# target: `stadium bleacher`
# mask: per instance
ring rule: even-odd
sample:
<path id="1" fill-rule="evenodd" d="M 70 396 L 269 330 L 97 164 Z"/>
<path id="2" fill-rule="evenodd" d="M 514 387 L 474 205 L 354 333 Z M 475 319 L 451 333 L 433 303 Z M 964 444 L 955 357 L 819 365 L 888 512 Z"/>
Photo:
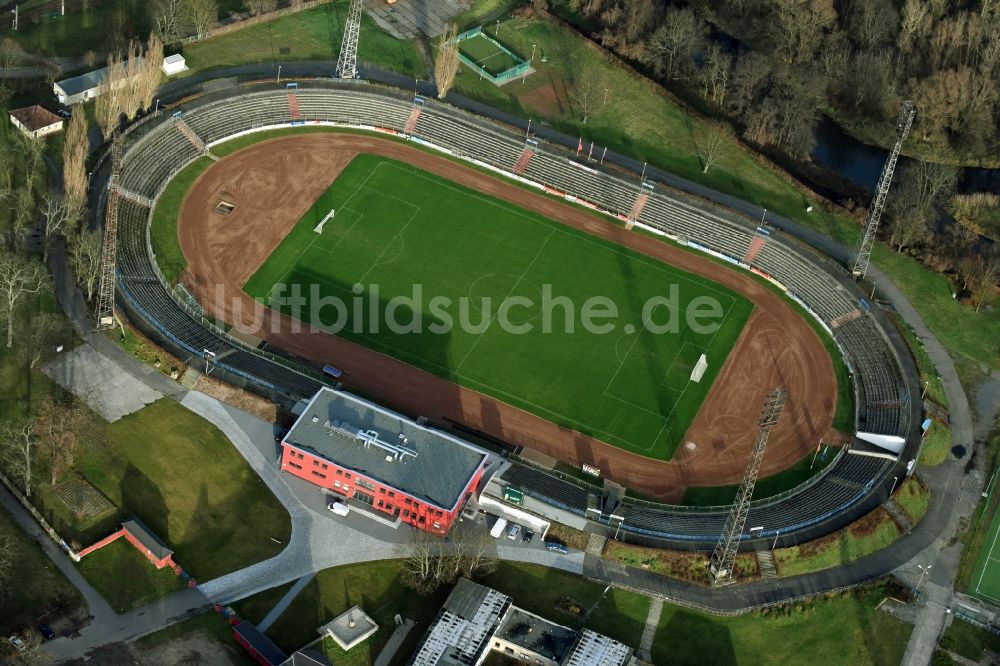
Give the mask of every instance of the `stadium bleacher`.
<path id="1" fill-rule="evenodd" d="M 626 216 L 634 210 L 639 182 L 583 164 L 572 155 L 543 145 L 535 148 L 531 160 L 523 162 L 524 136 L 429 99 L 414 123 L 412 95 L 369 86 L 340 87 L 331 82 L 301 82 L 295 94 L 302 124 L 332 123 L 404 133 L 409 122 L 414 138 L 440 146 L 455 155 L 489 164 L 510 173 L 520 163 L 524 178 L 583 199 L 615 215 Z M 858 301 L 822 264 L 773 234 L 753 255 L 754 267 L 778 280 L 829 325 L 836 321 L 834 335 L 857 379 L 859 430 L 906 437 L 909 431 L 908 402 L 900 362 L 878 323 L 867 311 L 855 317 Z M 318 367 L 298 369 L 289 361 L 271 357 L 239 344 L 183 308 L 170 291 L 153 261 L 147 239 L 150 210 L 132 201 L 119 200 L 118 282 L 124 304 L 173 343 L 198 357 L 207 348 L 222 357 L 218 362 L 240 376 L 289 396 L 307 397 L 320 386 Z M 868 456 L 842 455 L 819 479 L 793 497 L 753 507 L 747 524 L 766 523 L 770 528 L 792 529 L 851 506 L 889 472 L 892 461 Z M 183 121 L 208 147 L 240 132 L 290 126 L 288 94 L 283 86 L 260 90 L 235 89 L 227 96 L 192 100 L 184 104 Z M 121 187 L 154 200 L 173 175 L 201 154 L 167 116 L 148 119 L 126 134 Z M 639 222 L 680 239 L 694 241 L 741 263 L 757 231 L 754 222 L 709 213 L 653 188 L 639 213 Z M 625 529 L 689 539 L 716 538 L 726 515 L 626 503 Z M 537 496 L 579 512 L 600 503 L 584 489 L 532 467 L 515 464 L 506 473 L 507 479 Z"/>

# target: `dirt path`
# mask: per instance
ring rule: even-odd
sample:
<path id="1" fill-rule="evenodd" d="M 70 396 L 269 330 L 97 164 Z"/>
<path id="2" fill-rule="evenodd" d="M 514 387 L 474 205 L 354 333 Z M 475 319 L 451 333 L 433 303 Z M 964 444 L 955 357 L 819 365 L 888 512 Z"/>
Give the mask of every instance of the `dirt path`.
<path id="1" fill-rule="evenodd" d="M 188 268 L 182 279 L 207 311 L 283 349 L 318 363 L 331 363 L 346 371 L 345 385 L 374 395 L 409 414 L 424 415 L 437 422 L 455 421 L 519 445 L 535 448 L 569 463 L 597 465 L 608 476 L 642 493 L 677 501 L 687 486 L 738 483 L 747 463 L 755 435 L 755 424 L 764 396 L 780 384 L 789 390 L 789 400 L 780 424 L 772 434 L 760 474 L 774 474 L 807 455 L 830 429 L 836 402 L 836 380 L 830 358 L 817 334 L 776 294 L 743 273 L 621 227 L 586 212 L 413 147 L 375 137 L 340 134 L 311 134 L 275 139 L 255 144 L 213 165 L 194 184 L 182 206 L 178 229 Z M 685 442 L 670 462 L 655 461 L 616 448 L 347 341 L 328 334 L 309 331 L 293 320 L 256 305 L 240 288 L 357 153 L 373 153 L 403 161 L 599 237 L 608 239 L 671 265 L 708 278 L 748 297 L 757 306 L 685 437 Z M 236 199 L 237 209 L 227 216 L 212 212 L 224 191 Z"/>

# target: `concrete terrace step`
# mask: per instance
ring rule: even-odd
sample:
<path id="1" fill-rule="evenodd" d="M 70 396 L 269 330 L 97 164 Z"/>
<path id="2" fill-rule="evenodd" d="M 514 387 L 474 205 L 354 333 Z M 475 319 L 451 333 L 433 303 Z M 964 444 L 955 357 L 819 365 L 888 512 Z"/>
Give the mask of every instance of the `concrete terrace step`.
<path id="1" fill-rule="evenodd" d="M 606 538 L 598 534 L 590 533 L 588 543 L 586 548 L 586 552 L 597 557 L 601 556 L 604 550 L 607 540 Z"/>
<path id="2" fill-rule="evenodd" d="M 756 553 L 758 563 L 762 577 L 766 579 L 771 578 L 778 578 L 771 551 L 763 549 L 758 549 Z"/>
<path id="3" fill-rule="evenodd" d="M 765 243 L 765 239 L 759 235 L 755 235 L 751 242 L 744 258 L 744 262 L 749 265 L 753 262 Z"/>
<path id="4" fill-rule="evenodd" d="M 534 155 L 534 151 L 526 147 L 522 151 L 513 169 L 513 172 L 518 175 L 522 175 L 526 169 L 531 159 Z"/>
<path id="5" fill-rule="evenodd" d="M 412 135 L 415 129 L 422 111 L 422 106 L 414 105 L 404 127 L 404 133 L 408 135 Z"/>
<path id="6" fill-rule="evenodd" d="M 202 373 L 191 366 L 188 367 L 180 378 L 179 383 L 186 388 L 193 391 L 202 375 Z"/>
<path id="7" fill-rule="evenodd" d="M 301 118 L 297 97 L 295 93 L 290 92 L 287 96 L 288 100 L 289 109 L 292 120 L 300 120 Z"/>
<path id="8" fill-rule="evenodd" d="M 913 525 L 907 513 L 890 498 L 883 505 L 904 534 L 912 531 Z"/>

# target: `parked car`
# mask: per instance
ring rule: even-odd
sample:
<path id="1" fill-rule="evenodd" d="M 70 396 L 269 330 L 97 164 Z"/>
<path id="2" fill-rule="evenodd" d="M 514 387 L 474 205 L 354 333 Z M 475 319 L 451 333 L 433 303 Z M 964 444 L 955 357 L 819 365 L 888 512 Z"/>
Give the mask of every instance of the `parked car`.
<path id="1" fill-rule="evenodd" d="M 46 640 L 50 640 L 55 639 L 56 635 L 52 629 L 46 624 L 43 624 L 38 626 L 39 631 Z"/>
<path id="2" fill-rule="evenodd" d="M 23 652 L 27 649 L 27 645 L 16 635 L 12 635 L 6 640 L 19 652 Z"/>
<path id="3" fill-rule="evenodd" d="M 523 543 L 531 543 L 533 539 L 534 533 L 532 529 L 526 529 L 522 538 Z"/>
<path id="4" fill-rule="evenodd" d="M 521 528 L 517 524 L 511 526 L 507 533 L 508 539 L 512 540 L 516 540 Z"/>
<path id="5" fill-rule="evenodd" d="M 568 554 L 568 550 L 565 545 L 555 542 L 545 542 L 546 548 L 550 551 L 558 552 L 564 554 Z"/>
<path id="6" fill-rule="evenodd" d="M 72 114 L 70 110 L 65 109 L 61 109 L 57 111 L 57 114 L 62 117 L 67 119 L 72 117 L 71 116 Z"/>
<path id="7" fill-rule="evenodd" d="M 329 510 L 340 516 L 345 516 L 349 514 L 349 507 L 345 502 L 334 500 L 336 501 L 329 502 L 327 506 L 328 510 Z"/>

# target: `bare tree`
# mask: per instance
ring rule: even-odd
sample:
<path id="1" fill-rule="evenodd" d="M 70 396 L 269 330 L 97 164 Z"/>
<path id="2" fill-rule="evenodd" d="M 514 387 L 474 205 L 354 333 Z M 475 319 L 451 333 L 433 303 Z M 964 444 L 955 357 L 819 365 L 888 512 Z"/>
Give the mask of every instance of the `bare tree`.
<path id="1" fill-rule="evenodd" d="M 67 207 L 71 216 L 79 219 L 86 202 L 87 178 L 86 161 L 89 144 L 87 133 L 87 122 L 85 114 L 79 109 L 71 117 L 66 134 L 63 155 L 63 179 Z"/>
<path id="2" fill-rule="evenodd" d="M 424 594 L 435 589 L 439 584 L 435 577 L 435 573 L 440 557 L 440 539 L 422 530 L 413 530 L 411 538 L 404 548 L 405 555 L 403 562 L 402 582 L 408 587 L 419 593 Z"/>
<path id="3" fill-rule="evenodd" d="M 50 312 L 43 311 L 35 314 L 30 321 L 25 323 L 19 336 L 18 350 L 30 368 L 35 368 L 45 352 L 50 350 L 63 339 L 67 332 L 64 321 L 60 316 Z"/>
<path id="4" fill-rule="evenodd" d="M 451 88 L 458 70 L 460 62 L 458 50 L 458 44 L 456 40 L 457 30 L 454 24 L 449 24 L 439 38 L 437 51 L 434 61 L 434 76 L 438 91 L 438 98 L 444 99 Z"/>
<path id="5" fill-rule="evenodd" d="M 277 8 L 277 0 L 244 0 L 244 4 L 251 15 L 256 16 L 272 12 Z"/>
<path id="6" fill-rule="evenodd" d="M 898 253 L 906 248 L 922 240 L 928 234 L 928 224 L 927 211 L 922 209 L 908 209 L 904 213 L 894 216 L 889 227 L 890 233 L 890 244 L 896 247 Z"/>
<path id="7" fill-rule="evenodd" d="M 666 11 L 659 28 L 655 31 L 647 42 L 646 49 L 649 60 L 659 73 L 668 78 L 675 78 L 683 61 L 699 50 L 708 32 L 708 25 L 689 8 L 671 8 Z"/>
<path id="8" fill-rule="evenodd" d="M 899 15 L 892 3 L 872 2 L 861 2 L 851 15 L 850 32 L 864 50 L 874 49 L 889 43 L 897 32 L 900 20 Z"/>
<path id="9" fill-rule="evenodd" d="M 928 217 L 933 209 L 946 202 L 954 192 L 958 179 L 958 169 L 954 166 L 915 161 L 906 163 L 901 171 L 899 183 L 895 190 L 893 198 L 893 208 L 898 211 L 916 210 L 923 211 Z"/>
<path id="10" fill-rule="evenodd" d="M 12 37 L 4 37 L 0 39 L 0 70 L 4 71 L 9 70 L 17 66 L 23 53 L 17 42 Z"/>
<path id="11" fill-rule="evenodd" d="M 125 78 L 126 68 L 120 57 L 113 55 L 109 55 L 105 77 L 98 88 L 94 111 L 96 120 L 105 138 L 110 138 L 112 134 L 120 124 L 122 112 L 121 93 L 120 89 Z"/>
<path id="12" fill-rule="evenodd" d="M 823 43 L 822 36 L 836 24 L 837 13 L 832 0 L 774 0 L 769 3 L 772 13 L 769 33 L 783 60 L 788 64 L 807 62 Z"/>
<path id="13" fill-rule="evenodd" d="M 0 305 L 6 318 L 7 332 L 6 348 L 12 347 L 16 310 L 25 300 L 28 296 L 40 292 L 49 285 L 48 277 L 40 262 L 20 255 L 10 251 L 0 251 Z"/>
<path id="14" fill-rule="evenodd" d="M 184 8 L 186 0 L 153 0 L 151 10 L 152 15 L 157 31 L 165 43 L 172 43 L 183 36 Z"/>
<path id="15" fill-rule="evenodd" d="M 53 240 L 59 235 L 72 233 L 75 220 L 70 217 L 70 213 L 66 197 L 62 194 L 51 189 L 47 194 L 43 195 L 41 208 L 42 218 L 42 227 L 43 263 L 47 262 L 47 256 Z"/>
<path id="16" fill-rule="evenodd" d="M 8 589 L 17 582 L 13 580 L 12 576 L 17 558 L 16 546 L 12 536 L 4 533 L 0 538 L 0 599 L 7 593 Z"/>
<path id="17" fill-rule="evenodd" d="M 88 301 L 93 299 L 100 271 L 102 258 L 102 244 L 100 235 L 96 232 L 87 230 L 83 232 L 73 240 L 69 247 L 69 261 L 77 280 L 83 288 Z"/>
<path id="18" fill-rule="evenodd" d="M 34 433 L 34 424 L 28 417 L 6 423 L 0 430 L 0 443 L 3 447 L 3 455 L 8 469 L 12 475 L 18 478 L 21 488 L 25 495 L 30 497 L 33 485 L 32 481 L 33 465 L 35 461 L 37 443 Z"/>
<path id="19" fill-rule="evenodd" d="M 602 92 L 602 88 L 590 73 L 584 73 L 582 79 L 575 82 L 570 92 L 570 99 L 575 106 L 582 117 L 582 121 L 585 125 L 588 120 L 598 107 L 601 99 Z"/>
<path id="20" fill-rule="evenodd" d="M 976 312 L 980 311 L 981 307 L 1000 280 L 1000 255 L 994 252 L 985 256 L 981 254 L 966 255 L 958 264 L 959 273 L 965 288 L 969 291 L 976 306 Z"/>
<path id="21" fill-rule="evenodd" d="M 62 475 L 72 467 L 75 453 L 81 441 L 91 441 L 101 437 L 99 424 L 90 410 L 72 398 L 68 401 L 62 401 L 51 397 L 47 397 L 39 404 L 34 422 L 34 431 L 38 441 L 39 449 L 50 466 L 50 484 L 54 485 Z"/>
<path id="22" fill-rule="evenodd" d="M 186 31 L 197 36 L 203 36 L 214 26 L 218 19 L 218 0 L 184 0 L 182 7 L 183 24 L 187 27 Z"/>
<path id="23" fill-rule="evenodd" d="M 720 123 L 709 121 L 704 121 L 692 130 L 691 137 L 694 149 L 702 165 L 702 173 L 708 173 L 709 169 L 722 157 L 732 140 L 732 135 L 728 127 Z"/>
<path id="24" fill-rule="evenodd" d="M 708 102 L 714 103 L 718 107 L 722 107 L 725 103 L 733 61 L 733 57 L 717 43 L 711 43 L 704 56 L 704 63 L 700 71 L 700 76 L 703 86 L 703 98 Z"/>

